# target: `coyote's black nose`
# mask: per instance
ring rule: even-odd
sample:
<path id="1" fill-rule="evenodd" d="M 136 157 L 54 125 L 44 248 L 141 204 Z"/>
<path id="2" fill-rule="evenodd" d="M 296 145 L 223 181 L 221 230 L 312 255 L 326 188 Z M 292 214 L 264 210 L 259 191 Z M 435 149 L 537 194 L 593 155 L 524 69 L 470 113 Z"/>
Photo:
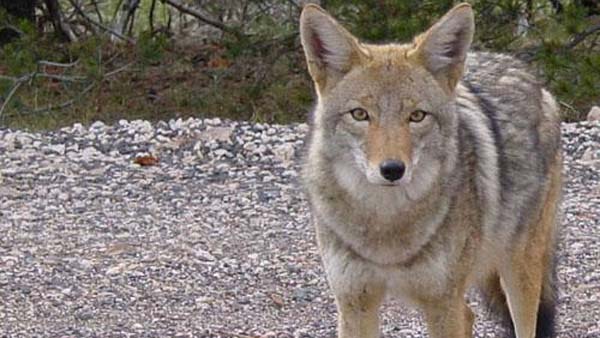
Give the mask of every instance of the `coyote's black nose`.
<path id="1" fill-rule="evenodd" d="M 384 160 L 380 165 L 380 171 L 382 176 L 386 179 L 392 182 L 397 180 L 401 178 L 405 171 L 405 166 L 402 161 L 392 160 Z"/>

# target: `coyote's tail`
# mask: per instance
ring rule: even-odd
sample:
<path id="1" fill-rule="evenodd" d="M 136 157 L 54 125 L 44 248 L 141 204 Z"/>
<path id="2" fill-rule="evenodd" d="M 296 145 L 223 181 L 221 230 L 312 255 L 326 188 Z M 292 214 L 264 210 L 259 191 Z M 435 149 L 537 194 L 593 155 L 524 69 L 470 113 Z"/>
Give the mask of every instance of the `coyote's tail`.
<path id="1" fill-rule="evenodd" d="M 551 338 L 555 337 L 556 317 L 556 270 L 555 263 L 551 261 L 547 274 L 544 278 L 538 311 L 536 330 L 536 338 Z"/>
<path id="2" fill-rule="evenodd" d="M 555 297 L 554 268 L 550 271 L 544 280 L 538 310 L 536 329 L 536 338 L 551 338 L 555 337 L 556 303 Z M 508 332 L 508 338 L 516 338 L 516 336 L 505 294 L 501 286 L 498 274 L 492 274 L 484 282 L 481 288 L 485 303 L 488 309 L 495 317 L 499 318 L 502 324 Z"/>

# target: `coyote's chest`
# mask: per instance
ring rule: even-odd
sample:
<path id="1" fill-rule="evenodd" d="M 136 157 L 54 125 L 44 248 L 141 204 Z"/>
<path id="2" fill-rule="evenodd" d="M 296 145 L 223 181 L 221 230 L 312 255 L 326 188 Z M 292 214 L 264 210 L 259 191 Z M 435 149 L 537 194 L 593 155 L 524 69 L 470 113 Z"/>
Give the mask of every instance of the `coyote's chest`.
<path id="1" fill-rule="evenodd" d="M 359 205 L 353 205 L 342 201 L 329 199 L 329 200 L 316 206 L 317 226 L 324 226 L 330 230 L 347 246 L 358 255 L 367 260 L 382 266 L 390 265 L 407 264 L 419 255 L 435 237 L 437 232 L 444 223 L 448 214 L 450 203 L 447 199 L 440 199 L 428 206 L 420 205 L 413 210 L 407 210 L 393 216 L 387 215 L 383 216 L 372 210 L 366 210 Z"/>

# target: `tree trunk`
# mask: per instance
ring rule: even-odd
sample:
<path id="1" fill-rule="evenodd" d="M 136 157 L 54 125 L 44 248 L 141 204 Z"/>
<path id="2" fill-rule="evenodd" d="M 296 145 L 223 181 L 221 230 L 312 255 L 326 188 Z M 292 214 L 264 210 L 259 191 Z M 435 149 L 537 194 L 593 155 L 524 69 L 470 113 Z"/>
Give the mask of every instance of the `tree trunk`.
<path id="1" fill-rule="evenodd" d="M 77 38 L 68 24 L 64 19 L 58 0 L 45 0 L 46 7 L 49 15 L 52 21 L 55 31 L 61 40 L 69 42 L 78 40 Z"/>

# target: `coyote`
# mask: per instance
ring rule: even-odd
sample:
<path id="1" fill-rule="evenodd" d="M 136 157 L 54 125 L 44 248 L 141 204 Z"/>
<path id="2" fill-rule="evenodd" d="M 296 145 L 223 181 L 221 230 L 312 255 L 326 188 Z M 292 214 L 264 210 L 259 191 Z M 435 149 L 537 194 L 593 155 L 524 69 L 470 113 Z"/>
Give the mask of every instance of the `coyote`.
<path id="1" fill-rule="evenodd" d="M 430 336 L 436 338 L 472 338 L 473 313 L 466 304 L 465 293 L 471 287 L 477 287 L 492 308 L 508 322 L 511 333 L 518 338 L 553 338 L 555 316 L 554 275 L 554 252 L 558 205 L 561 193 L 561 156 L 559 111 L 551 94 L 542 88 L 522 63 L 506 55 L 468 52 L 474 32 L 474 19 L 470 4 L 460 4 L 452 9 L 428 30 L 407 44 L 369 44 L 360 42 L 317 5 L 309 4 L 303 10 L 300 20 L 301 41 L 318 98 L 312 120 L 303 178 L 310 205 L 323 264 L 337 305 L 339 337 L 371 338 L 379 335 L 379 308 L 385 296 L 397 297 L 422 311 Z"/>

